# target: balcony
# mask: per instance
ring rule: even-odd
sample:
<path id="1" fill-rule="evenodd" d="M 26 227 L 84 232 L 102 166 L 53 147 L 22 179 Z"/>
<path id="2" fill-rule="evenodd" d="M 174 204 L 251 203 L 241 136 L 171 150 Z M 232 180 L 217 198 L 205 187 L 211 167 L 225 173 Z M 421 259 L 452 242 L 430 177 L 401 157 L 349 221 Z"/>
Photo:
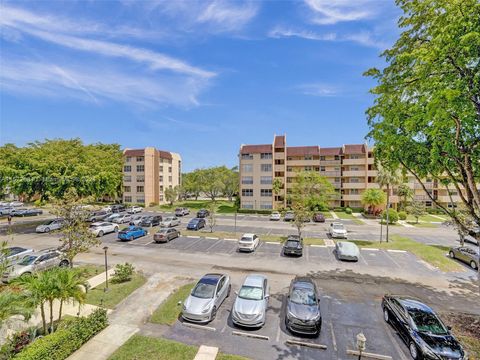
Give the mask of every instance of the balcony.
<path id="1" fill-rule="evenodd" d="M 340 189 L 342 185 L 340 182 L 333 182 L 331 183 L 335 189 Z"/>
<path id="2" fill-rule="evenodd" d="M 374 177 L 378 176 L 378 170 L 368 170 L 367 172 L 367 176 L 372 177 Z"/>
<path id="3" fill-rule="evenodd" d="M 355 159 L 345 159 L 344 157 L 343 161 L 343 165 L 364 165 L 366 164 L 366 160 L 365 158 Z"/>
<path id="4" fill-rule="evenodd" d="M 285 170 L 285 165 L 283 164 L 275 164 L 274 167 L 274 171 L 277 172 L 284 172 Z"/>
<path id="5" fill-rule="evenodd" d="M 446 195 L 441 195 L 443 196 L 438 196 L 438 201 L 444 203 L 448 203 L 452 202 L 451 200 L 455 203 L 462 201 L 458 195 L 452 195 L 451 199 L 450 198 L 450 196 Z"/>
<path id="6" fill-rule="evenodd" d="M 365 177 L 366 175 L 366 171 L 364 170 L 350 170 L 346 171 L 343 171 L 342 176 L 347 177 Z"/>
<path id="7" fill-rule="evenodd" d="M 320 165 L 325 166 L 332 165 L 336 165 L 340 166 L 341 164 L 341 160 L 320 160 Z"/>
<path id="8" fill-rule="evenodd" d="M 313 159 L 311 160 L 287 160 L 287 165 L 290 166 L 313 166 L 318 167 L 319 165 L 319 160 L 317 159 Z"/>
<path id="9" fill-rule="evenodd" d="M 377 183 L 367 183 L 367 188 L 370 189 L 380 189 L 380 185 Z"/>
<path id="10" fill-rule="evenodd" d="M 342 188 L 347 189 L 364 189 L 366 188 L 366 184 L 363 182 L 360 182 L 356 183 L 342 183 Z"/>
<path id="11" fill-rule="evenodd" d="M 425 188 L 428 189 L 432 189 L 434 188 L 434 184 L 430 182 L 431 183 L 425 183 L 424 181 Z M 414 183 L 414 189 L 423 189 L 422 185 L 419 183 Z"/>
<path id="12" fill-rule="evenodd" d="M 346 201 L 361 201 L 362 195 L 358 194 L 344 194 L 343 196 L 342 194 L 342 199 Z"/>
<path id="13" fill-rule="evenodd" d="M 321 170 L 320 175 L 328 177 L 340 177 L 341 175 L 341 171 L 322 171 Z"/>
<path id="14" fill-rule="evenodd" d="M 370 157 L 372 158 L 367 158 L 367 164 L 371 165 L 369 164 L 374 164 L 375 162 L 375 161 L 374 157 Z"/>

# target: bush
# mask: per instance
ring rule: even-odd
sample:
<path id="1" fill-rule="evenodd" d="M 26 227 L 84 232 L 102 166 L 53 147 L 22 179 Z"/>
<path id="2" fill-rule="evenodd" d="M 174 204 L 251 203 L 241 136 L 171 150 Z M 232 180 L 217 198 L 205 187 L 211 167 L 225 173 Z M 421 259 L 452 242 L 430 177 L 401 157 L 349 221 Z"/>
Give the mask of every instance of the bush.
<path id="1" fill-rule="evenodd" d="M 117 264 L 115 268 L 115 272 L 113 276 L 112 277 L 112 282 L 117 283 L 121 283 L 132 280 L 131 279 L 134 271 L 134 269 L 133 265 L 129 263 L 124 263 L 126 264 Z"/>
<path id="2" fill-rule="evenodd" d="M 345 213 L 348 214 L 352 214 L 352 209 L 348 207 L 346 208 L 345 209 Z"/>
<path id="3" fill-rule="evenodd" d="M 398 212 L 394 209 L 390 209 L 388 210 L 389 218 L 389 223 L 392 224 L 398 222 L 399 218 Z M 387 215 L 387 210 L 386 210 L 382 212 L 382 219 L 386 221 Z"/>
<path id="4" fill-rule="evenodd" d="M 343 212 L 344 210 L 345 209 L 340 207 L 338 208 L 334 208 L 334 210 L 332 211 L 339 212 Z"/>
<path id="5" fill-rule="evenodd" d="M 38 339 L 29 345 L 21 352 L 15 356 L 15 359 L 26 360 L 42 360 L 46 359 L 53 360 L 63 360 L 67 358 L 91 338 L 106 327 L 108 326 L 107 313 L 105 309 L 97 309 L 87 317 L 78 318 L 72 321 L 69 327 L 60 329 L 53 333 L 42 338 Z"/>
<path id="6" fill-rule="evenodd" d="M 246 214 L 271 214 L 272 210 L 268 209 L 257 210 L 251 209 L 240 209 L 236 212 Z"/>
<path id="7" fill-rule="evenodd" d="M 34 204 L 36 207 L 40 207 L 45 205 L 46 203 L 47 202 L 40 200 L 42 199 L 38 199 L 34 201 Z"/>
<path id="8" fill-rule="evenodd" d="M 406 220 L 407 218 L 407 213 L 404 211 L 400 211 L 398 214 L 398 218 L 401 220 Z"/>

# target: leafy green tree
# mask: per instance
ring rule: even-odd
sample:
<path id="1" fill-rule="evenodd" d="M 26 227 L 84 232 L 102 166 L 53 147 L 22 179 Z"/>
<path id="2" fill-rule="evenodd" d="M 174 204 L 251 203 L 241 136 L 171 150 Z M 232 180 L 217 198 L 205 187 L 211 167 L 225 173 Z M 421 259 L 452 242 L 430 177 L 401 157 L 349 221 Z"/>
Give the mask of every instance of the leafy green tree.
<path id="1" fill-rule="evenodd" d="M 417 225 L 419 221 L 419 217 L 425 214 L 425 207 L 424 203 L 416 200 L 412 200 L 407 208 L 408 211 L 411 215 L 415 217 L 416 221 Z"/>
<path id="2" fill-rule="evenodd" d="M 409 200 L 413 197 L 414 193 L 412 189 L 410 188 L 408 184 L 404 183 L 402 183 L 398 186 L 397 191 L 397 195 L 398 195 L 400 199 L 399 208 L 404 211 L 406 210 Z"/>
<path id="3" fill-rule="evenodd" d="M 213 202 L 225 191 L 225 167 L 213 167 L 209 168 L 200 170 L 200 181 L 202 185 L 202 190 Z"/>
<path id="4" fill-rule="evenodd" d="M 370 128 L 369 138 L 375 141 L 375 156 L 383 164 L 391 168 L 403 167 L 416 178 L 432 201 L 467 231 L 469 224 L 464 222 L 453 209 L 448 208 L 433 195 L 428 192 L 424 182 L 429 177 L 441 182 L 445 177 L 455 187 L 464 206 L 475 223 L 480 223 L 480 190 L 476 184 L 480 179 L 480 30 L 480 2 L 476 0 L 396 0 L 404 15 L 398 20 L 402 32 L 393 47 L 382 53 L 388 65 L 382 70 L 372 68 L 365 73 L 374 78 L 378 83 L 371 91 L 375 98 L 373 106 L 366 111 Z"/>
<path id="5" fill-rule="evenodd" d="M 57 290 L 57 299 L 60 301 L 58 317 L 58 321 L 62 319 L 63 305 L 66 302 L 72 302 L 80 304 L 80 305 L 85 303 L 86 293 L 88 286 L 87 282 L 83 279 L 82 274 L 78 271 L 66 268 L 56 268 L 54 273 Z"/>
<path id="6" fill-rule="evenodd" d="M 7 320 L 11 317 L 17 315 L 22 315 L 26 322 L 29 320 L 33 313 L 35 309 L 35 304 L 28 295 L 22 292 L 16 292 L 8 289 L 0 292 L 0 328 L 2 323 Z"/>
<path id="7" fill-rule="evenodd" d="M 398 171 L 393 171 L 387 168 L 380 167 L 378 171 L 377 180 L 378 183 L 382 188 L 385 187 L 387 191 L 387 195 L 386 196 L 387 200 L 386 209 L 390 209 L 390 195 L 392 187 L 393 187 L 401 183 L 401 177 Z M 389 242 L 389 225 L 391 222 L 389 218 L 390 211 L 386 211 L 386 241 Z"/>
<path id="8" fill-rule="evenodd" d="M 200 177 L 200 170 L 197 169 L 189 173 L 186 173 L 182 175 L 182 185 L 185 191 L 188 195 L 192 195 L 196 198 L 194 199 L 197 200 L 202 190 L 202 183 Z"/>
<path id="9" fill-rule="evenodd" d="M 47 284 L 42 277 L 41 279 L 39 275 L 44 273 L 38 273 L 40 274 L 26 275 L 22 276 L 18 278 L 14 279 L 13 284 L 20 286 L 26 293 L 26 294 L 35 307 L 39 306 L 42 322 L 43 333 L 47 335 L 47 326 L 45 308 L 45 304 L 47 300 L 47 292 L 48 294 Z"/>
<path id="10" fill-rule="evenodd" d="M 224 175 L 224 195 L 229 199 L 227 200 L 232 201 L 234 195 L 238 194 L 239 190 L 239 176 L 238 167 L 234 167 L 231 169 L 224 167 L 223 171 Z"/>
<path id="11" fill-rule="evenodd" d="M 169 203 L 172 206 L 177 198 L 177 191 L 176 187 L 174 188 L 166 188 L 164 192 L 165 196 L 165 198 Z"/>
<path id="12" fill-rule="evenodd" d="M 213 232 L 215 227 L 217 223 L 216 213 L 218 209 L 217 210 L 217 205 L 215 201 L 213 201 L 208 204 L 207 208 L 209 212 L 209 214 L 207 218 L 207 225 L 209 226 L 210 230 L 210 232 Z"/>
<path id="13" fill-rule="evenodd" d="M 386 196 L 385 192 L 379 189 L 375 189 L 371 188 L 364 191 L 362 194 L 361 203 L 368 207 L 368 212 L 371 213 L 375 207 L 378 207 L 386 204 Z"/>

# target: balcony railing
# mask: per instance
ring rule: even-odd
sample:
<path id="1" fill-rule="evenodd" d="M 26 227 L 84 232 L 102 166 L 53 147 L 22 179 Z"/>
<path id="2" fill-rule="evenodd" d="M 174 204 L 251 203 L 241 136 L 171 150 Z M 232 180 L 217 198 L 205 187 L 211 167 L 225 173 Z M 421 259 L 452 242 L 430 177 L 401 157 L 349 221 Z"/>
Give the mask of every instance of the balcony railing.
<path id="1" fill-rule="evenodd" d="M 340 177 L 341 175 L 341 171 L 320 171 L 320 175 L 328 177 Z"/>
<path id="2" fill-rule="evenodd" d="M 362 165 L 366 164 L 366 160 L 365 158 L 361 158 L 359 159 L 343 159 L 343 165 Z"/>
<path id="3" fill-rule="evenodd" d="M 356 183 L 353 182 L 349 183 L 342 183 L 342 188 L 347 189 L 362 189 L 366 188 L 366 184 L 363 182 L 358 182 Z"/>
<path id="4" fill-rule="evenodd" d="M 332 165 L 341 165 L 341 160 L 320 160 L 320 164 L 323 166 Z"/>

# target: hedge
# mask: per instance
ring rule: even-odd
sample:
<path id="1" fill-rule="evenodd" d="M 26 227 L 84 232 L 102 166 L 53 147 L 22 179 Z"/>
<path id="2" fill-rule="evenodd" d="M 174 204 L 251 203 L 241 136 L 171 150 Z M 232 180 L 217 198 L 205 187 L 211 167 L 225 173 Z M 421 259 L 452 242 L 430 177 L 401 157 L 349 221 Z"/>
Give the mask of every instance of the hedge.
<path id="1" fill-rule="evenodd" d="M 263 209 L 263 210 L 244 209 L 238 209 L 237 213 L 250 214 L 266 214 L 268 215 L 272 213 L 272 210 Z"/>
<path id="2" fill-rule="evenodd" d="M 14 359 L 29 360 L 42 360 L 46 359 L 53 360 L 63 360 L 67 358 L 77 350 L 92 337 L 108 326 L 107 313 L 105 309 L 97 309 L 87 317 L 81 317 L 74 320 L 65 328 L 59 329 L 55 332 L 42 338 L 38 339 L 29 345 L 22 351 L 14 357 Z"/>

